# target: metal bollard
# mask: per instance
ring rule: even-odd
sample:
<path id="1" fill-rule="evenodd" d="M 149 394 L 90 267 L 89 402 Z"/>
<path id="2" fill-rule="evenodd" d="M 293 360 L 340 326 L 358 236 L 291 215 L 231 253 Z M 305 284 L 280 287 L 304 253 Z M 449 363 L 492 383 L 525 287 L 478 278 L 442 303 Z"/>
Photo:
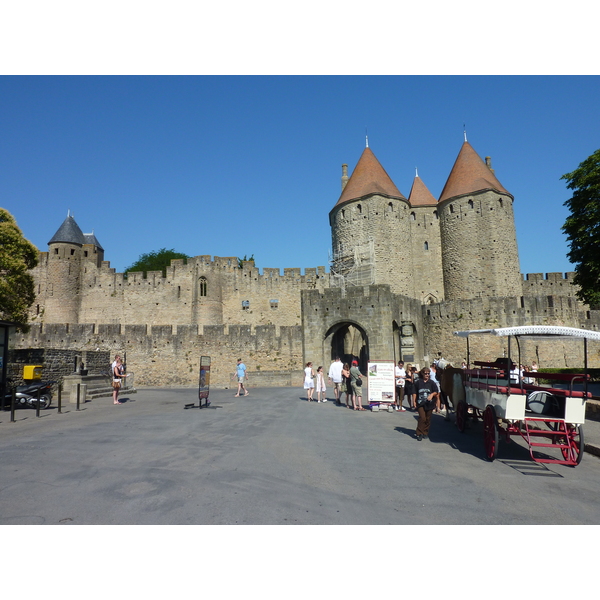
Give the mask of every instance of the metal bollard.
<path id="1" fill-rule="evenodd" d="M 15 387 L 14 389 L 13 387 L 11 398 L 11 422 L 15 422 L 14 414 L 15 412 L 16 390 Z"/>
<path id="2" fill-rule="evenodd" d="M 59 383 L 58 388 L 58 413 L 61 414 L 62 412 L 62 383 Z"/>
<path id="3" fill-rule="evenodd" d="M 36 417 L 39 417 L 40 415 L 40 391 L 38 388 L 36 396 Z"/>
<path id="4" fill-rule="evenodd" d="M 80 385 L 82 385 L 78 383 L 77 386 L 77 391 L 76 406 L 77 406 L 76 410 L 79 411 L 80 409 Z"/>

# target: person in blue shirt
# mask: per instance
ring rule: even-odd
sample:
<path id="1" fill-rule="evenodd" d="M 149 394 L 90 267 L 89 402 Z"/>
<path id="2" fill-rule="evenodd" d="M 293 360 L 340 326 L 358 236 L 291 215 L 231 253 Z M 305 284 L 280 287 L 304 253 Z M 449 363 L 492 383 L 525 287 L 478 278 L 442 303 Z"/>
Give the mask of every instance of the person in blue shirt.
<path id="1" fill-rule="evenodd" d="M 239 358 L 237 362 L 236 370 L 238 385 L 238 389 L 237 393 L 234 397 L 240 397 L 242 389 L 244 392 L 244 396 L 248 396 L 249 393 L 245 386 L 246 372 L 246 367 L 241 358 Z"/>

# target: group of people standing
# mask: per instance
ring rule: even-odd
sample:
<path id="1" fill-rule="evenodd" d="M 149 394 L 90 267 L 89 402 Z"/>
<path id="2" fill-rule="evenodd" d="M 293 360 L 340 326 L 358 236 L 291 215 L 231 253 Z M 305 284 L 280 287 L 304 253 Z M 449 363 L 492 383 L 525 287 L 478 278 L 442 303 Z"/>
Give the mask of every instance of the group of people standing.
<path id="1" fill-rule="evenodd" d="M 336 404 L 342 406 L 342 396 L 345 392 L 345 406 L 354 410 L 361 411 L 367 410 L 362 406 L 362 380 L 363 376 L 359 369 L 357 360 L 353 360 L 352 365 L 342 362 L 339 356 L 330 365 L 327 378 L 333 386 Z M 324 375 L 323 366 L 318 367 L 315 374 L 312 362 L 307 362 L 304 371 L 304 388 L 307 392 L 308 401 L 312 402 L 314 398 L 314 390 L 317 389 L 317 402 L 327 402 L 326 393 L 327 388 Z"/>

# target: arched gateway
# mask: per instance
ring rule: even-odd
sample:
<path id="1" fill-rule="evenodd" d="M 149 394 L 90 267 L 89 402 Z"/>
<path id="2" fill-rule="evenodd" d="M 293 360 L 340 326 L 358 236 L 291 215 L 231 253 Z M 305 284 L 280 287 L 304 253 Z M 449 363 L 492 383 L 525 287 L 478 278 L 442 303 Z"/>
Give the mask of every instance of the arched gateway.
<path id="1" fill-rule="evenodd" d="M 325 336 L 324 345 L 325 353 L 329 347 L 331 351 L 330 356 L 331 360 L 335 360 L 336 356 L 340 357 L 342 362 L 350 364 L 354 359 L 358 360 L 361 372 L 366 372 L 369 355 L 368 337 L 364 329 L 356 323 L 352 322 L 341 322 L 330 327 Z"/>

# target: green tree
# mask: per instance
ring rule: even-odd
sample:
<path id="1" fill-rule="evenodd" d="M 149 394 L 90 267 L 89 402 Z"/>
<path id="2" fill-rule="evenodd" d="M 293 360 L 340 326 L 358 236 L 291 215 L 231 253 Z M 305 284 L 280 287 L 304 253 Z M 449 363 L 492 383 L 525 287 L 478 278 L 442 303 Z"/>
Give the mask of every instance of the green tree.
<path id="1" fill-rule="evenodd" d="M 0 208 L 0 319 L 18 324 L 20 330 L 27 331 L 28 310 L 35 300 L 34 280 L 29 270 L 35 267 L 38 261 L 38 251 L 36 247 L 24 238 L 13 216 L 6 209 Z"/>
<path id="2" fill-rule="evenodd" d="M 595 308 L 600 306 L 600 148 L 582 162 L 577 169 L 562 176 L 568 183 L 566 187 L 574 191 L 572 197 L 563 204 L 569 208 L 571 213 L 562 227 L 568 238 L 570 250 L 566 256 L 576 265 L 574 283 L 580 287 L 577 295 L 579 299 Z"/>
<path id="3" fill-rule="evenodd" d="M 238 268 L 243 268 L 243 264 L 246 262 L 253 262 L 254 264 L 254 256 L 253 254 L 248 258 L 245 254 L 243 258 L 238 257 Z"/>
<path id="4" fill-rule="evenodd" d="M 184 259 L 185 263 L 190 257 L 185 254 L 176 252 L 172 249 L 168 250 L 162 247 L 162 249 L 140 255 L 137 261 L 126 269 L 124 273 L 143 271 L 146 279 L 148 271 L 162 271 L 163 276 L 166 276 L 166 269 L 170 264 L 172 259 Z"/>

